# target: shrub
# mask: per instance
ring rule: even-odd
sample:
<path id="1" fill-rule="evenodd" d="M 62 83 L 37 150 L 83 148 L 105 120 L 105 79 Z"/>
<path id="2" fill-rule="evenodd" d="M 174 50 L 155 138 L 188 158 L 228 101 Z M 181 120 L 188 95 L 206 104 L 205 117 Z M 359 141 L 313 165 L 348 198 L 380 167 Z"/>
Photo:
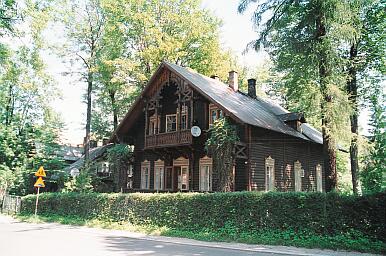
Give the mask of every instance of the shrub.
<path id="1" fill-rule="evenodd" d="M 230 233 L 239 236 L 246 232 L 258 234 L 262 230 L 297 236 L 301 234 L 312 234 L 320 236 L 337 236 L 348 234 L 362 235 L 368 239 L 376 239 L 386 242 L 385 223 L 385 216 L 386 192 L 382 192 L 365 196 L 341 195 L 334 193 L 288 193 L 272 192 L 268 193 L 250 192 L 234 192 L 232 193 L 209 193 L 142 194 L 138 193 L 130 194 L 67 193 L 42 193 L 39 199 L 39 214 L 46 215 L 72 216 L 84 219 L 97 219 L 105 221 L 112 221 L 127 222 L 137 225 L 151 225 L 168 228 L 172 230 L 179 230 L 203 232 L 207 230 L 222 233 Z M 22 198 L 22 214 L 28 214 L 33 213 L 35 200 L 35 196 L 29 195 Z"/>

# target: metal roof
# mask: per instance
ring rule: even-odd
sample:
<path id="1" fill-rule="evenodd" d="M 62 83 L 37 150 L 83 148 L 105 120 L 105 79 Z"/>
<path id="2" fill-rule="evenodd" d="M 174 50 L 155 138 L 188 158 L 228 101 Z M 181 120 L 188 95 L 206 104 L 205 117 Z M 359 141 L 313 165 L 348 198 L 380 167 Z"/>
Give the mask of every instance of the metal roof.
<path id="1" fill-rule="evenodd" d="M 111 143 L 109 144 L 97 147 L 90 149 L 89 156 L 90 161 L 93 161 L 99 158 L 105 154 L 109 148 L 111 148 L 114 144 Z M 69 166 L 64 169 L 66 171 L 70 171 L 75 168 L 80 169 L 83 167 L 84 161 L 84 154 L 80 159 L 73 163 Z"/>
<path id="2" fill-rule="evenodd" d="M 193 70 L 179 66 L 175 64 L 164 62 L 165 65 L 191 83 L 192 86 L 202 94 L 221 107 L 225 109 L 241 121 L 248 124 L 286 134 L 292 136 L 322 144 L 322 134 L 308 124 L 301 124 L 302 133 L 285 124 L 278 116 L 281 115 L 290 113 L 289 111 L 274 103 L 266 99 L 260 97 L 252 98 L 240 92 L 235 91 L 227 85 L 220 81 L 205 76 L 198 73 Z"/>
<path id="3" fill-rule="evenodd" d="M 322 134 L 314 128 L 304 123 L 301 125 L 302 133 L 285 124 L 279 116 L 290 112 L 277 104 L 269 100 L 260 97 L 252 98 L 238 91 L 235 91 L 226 84 L 218 80 L 202 75 L 191 69 L 179 66 L 175 64 L 164 61 L 153 75 L 144 89 L 142 93 L 130 109 L 113 134 L 110 141 L 114 141 L 114 136 L 123 130 L 124 125 L 130 117 L 131 113 L 138 107 L 144 94 L 151 85 L 153 80 L 157 77 L 161 69 L 165 67 L 174 72 L 182 78 L 189 82 L 191 86 L 209 100 L 230 113 L 234 119 L 250 125 L 267 129 L 317 143 L 322 144 Z M 133 122 L 128 122 L 132 124 Z"/>

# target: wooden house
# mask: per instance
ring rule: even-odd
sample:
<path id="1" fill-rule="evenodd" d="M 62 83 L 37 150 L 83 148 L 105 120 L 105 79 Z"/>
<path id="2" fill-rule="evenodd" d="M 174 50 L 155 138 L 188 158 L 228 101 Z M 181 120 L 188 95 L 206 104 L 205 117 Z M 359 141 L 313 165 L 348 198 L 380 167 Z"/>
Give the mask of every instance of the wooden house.
<path id="1" fill-rule="evenodd" d="M 324 191 L 324 174 L 322 154 L 322 134 L 306 123 L 304 117 L 298 113 L 291 113 L 276 104 L 256 96 L 256 80 L 248 79 L 248 93 L 243 93 L 238 90 L 237 72 L 229 72 L 228 84 L 225 84 L 215 77 L 209 78 L 190 69 L 167 62 L 163 62 L 152 77 L 111 137 L 112 142 L 134 145 L 134 160 L 132 164 L 133 186 L 134 190 L 151 192 L 158 191 L 216 191 L 216 173 L 213 173 L 213 163 L 205 148 L 209 128 L 216 119 L 226 116 L 236 125 L 240 141 L 234 145 L 233 191 L 252 191 Z"/>

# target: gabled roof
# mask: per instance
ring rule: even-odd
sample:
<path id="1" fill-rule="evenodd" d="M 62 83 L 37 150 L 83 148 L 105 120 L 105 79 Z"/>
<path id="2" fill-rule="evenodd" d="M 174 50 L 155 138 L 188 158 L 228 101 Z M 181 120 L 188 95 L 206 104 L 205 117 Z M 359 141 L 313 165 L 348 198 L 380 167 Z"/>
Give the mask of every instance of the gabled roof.
<path id="1" fill-rule="evenodd" d="M 114 144 L 111 143 L 109 144 L 97 147 L 90 149 L 89 156 L 90 161 L 94 161 L 100 158 L 101 157 L 106 153 L 109 148 L 113 147 Z M 73 163 L 69 166 L 64 169 L 66 171 L 70 171 L 75 168 L 77 169 L 81 169 L 83 167 L 84 163 L 84 154 L 80 159 Z"/>
<path id="2" fill-rule="evenodd" d="M 318 143 L 322 144 L 322 137 L 321 133 L 307 124 L 302 124 L 302 133 L 285 124 L 279 116 L 290 112 L 270 101 L 260 97 L 252 98 L 240 92 L 235 91 L 221 81 L 202 75 L 188 68 L 186 68 L 167 62 L 163 62 L 160 66 L 144 89 L 141 95 L 130 109 L 118 127 L 114 134 L 118 134 L 124 122 L 128 121 L 133 111 L 140 104 L 140 100 L 148 88 L 160 72 L 161 68 L 165 67 L 174 72 L 189 83 L 191 87 L 200 93 L 209 100 L 225 110 L 236 120 L 250 125 L 263 128 Z"/>

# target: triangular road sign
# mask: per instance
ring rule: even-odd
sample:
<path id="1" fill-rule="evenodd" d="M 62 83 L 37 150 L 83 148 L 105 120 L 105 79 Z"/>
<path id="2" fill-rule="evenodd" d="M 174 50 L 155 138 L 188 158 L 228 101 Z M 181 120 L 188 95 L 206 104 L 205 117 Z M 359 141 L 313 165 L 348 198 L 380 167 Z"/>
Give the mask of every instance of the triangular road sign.
<path id="1" fill-rule="evenodd" d="M 46 174 L 44 170 L 43 166 L 40 166 L 40 168 L 38 170 L 35 174 L 35 176 L 42 177 L 46 177 Z"/>
<path id="2" fill-rule="evenodd" d="M 42 177 L 39 177 L 36 182 L 35 181 L 34 187 L 45 187 L 44 181 L 43 181 Z"/>

